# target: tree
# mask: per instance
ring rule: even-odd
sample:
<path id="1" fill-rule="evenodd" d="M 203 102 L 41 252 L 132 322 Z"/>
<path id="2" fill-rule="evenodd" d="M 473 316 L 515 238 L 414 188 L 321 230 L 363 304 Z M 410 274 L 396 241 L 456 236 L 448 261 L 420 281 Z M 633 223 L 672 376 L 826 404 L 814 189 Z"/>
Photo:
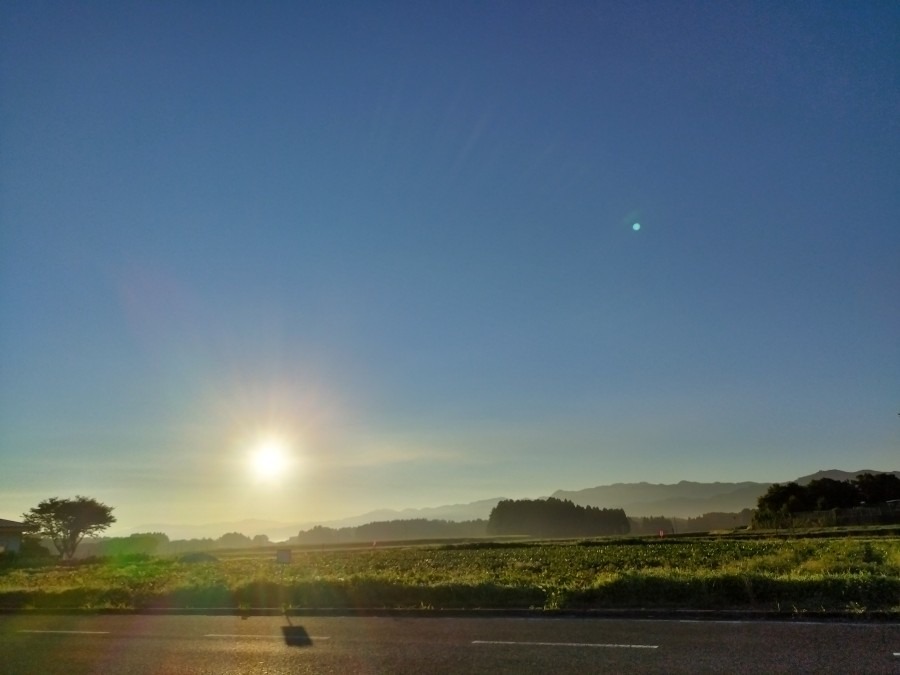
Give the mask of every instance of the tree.
<path id="1" fill-rule="evenodd" d="M 891 500 L 900 499 L 900 479 L 896 475 L 891 473 L 871 474 L 866 473 L 859 476 L 854 481 L 860 493 L 860 498 L 868 504 L 873 504 L 882 503 Z"/>
<path id="2" fill-rule="evenodd" d="M 222 535 L 217 541 L 218 547 L 221 548 L 244 548 L 252 546 L 252 541 L 250 537 L 241 533 L 235 532 L 230 532 Z"/>
<path id="3" fill-rule="evenodd" d="M 806 487 L 809 503 L 814 506 L 816 510 L 825 510 L 839 508 L 851 508 L 858 505 L 861 500 L 861 495 L 857 486 L 849 481 L 839 481 L 828 478 L 819 478 L 811 481 Z"/>
<path id="4" fill-rule="evenodd" d="M 758 509 L 762 512 L 778 513 L 784 510 L 790 513 L 807 510 L 812 510 L 813 506 L 807 504 L 808 499 L 806 488 L 795 482 L 790 482 L 786 484 L 774 484 L 769 487 L 766 493 L 758 498 Z"/>
<path id="5" fill-rule="evenodd" d="M 65 559 L 71 559 L 78 545 L 86 535 L 94 535 L 107 529 L 117 519 L 111 514 L 114 509 L 92 498 L 77 496 L 73 499 L 51 498 L 43 501 L 22 516 L 30 531 L 51 539 L 60 556 Z"/>

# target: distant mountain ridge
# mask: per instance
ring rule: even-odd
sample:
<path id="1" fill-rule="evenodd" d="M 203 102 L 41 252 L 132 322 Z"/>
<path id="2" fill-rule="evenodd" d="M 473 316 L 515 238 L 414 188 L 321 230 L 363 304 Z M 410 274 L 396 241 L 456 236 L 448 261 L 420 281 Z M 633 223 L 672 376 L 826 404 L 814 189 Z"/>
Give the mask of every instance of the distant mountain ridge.
<path id="1" fill-rule="evenodd" d="M 437 520 L 464 521 L 488 518 L 491 511 L 503 497 L 484 499 L 469 503 L 420 508 L 409 508 L 401 510 L 381 509 L 331 523 L 322 523 L 325 525 L 337 527 L 354 527 L 372 522 L 401 519 L 412 519 L 421 518 Z"/>
<path id="2" fill-rule="evenodd" d="M 186 539 L 217 538 L 228 532 L 237 532 L 251 536 L 258 534 L 265 534 L 273 541 L 285 540 L 296 535 L 300 530 L 304 530 L 320 525 L 334 528 L 355 527 L 372 522 L 402 519 L 423 518 L 437 520 L 460 521 L 486 519 L 494 507 L 504 497 L 497 497 L 469 503 L 419 508 L 409 508 L 400 510 L 386 509 L 375 510 L 358 515 L 336 520 L 293 523 L 254 519 L 193 525 L 157 523 L 143 524 L 129 529 L 126 533 L 149 532 L 163 532 L 171 539 Z"/>
<path id="3" fill-rule="evenodd" d="M 579 505 L 603 508 L 623 508 L 629 517 L 662 516 L 688 518 L 714 512 L 738 512 L 746 508 L 755 508 L 758 497 L 765 493 L 772 483 L 752 482 L 712 482 L 681 481 L 675 484 L 619 483 L 571 491 L 558 490 L 550 496 L 560 499 L 567 499 Z M 292 523 L 261 520 L 247 520 L 199 525 L 149 524 L 131 528 L 131 532 L 164 532 L 172 539 L 218 537 L 227 532 L 240 532 L 247 535 L 266 534 L 274 541 L 284 540 L 316 525 L 335 528 L 354 527 L 372 522 L 416 518 L 456 521 L 487 519 L 491 511 L 503 497 L 497 497 L 463 504 L 397 510 L 382 509 L 338 520 Z M 815 473 L 780 483 L 795 482 L 804 485 L 815 479 L 850 480 L 863 473 L 892 473 L 900 477 L 900 470 L 891 472 L 868 470 L 849 472 L 838 470 L 820 470 Z"/>
<path id="4" fill-rule="evenodd" d="M 813 474 L 799 478 L 794 481 L 802 485 L 806 485 L 813 480 L 824 478 L 829 478 L 835 480 L 844 481 L 853 479 L 860 475 L 867 473 L 874 474 L 888 473 L 900 477 L 900 471 L 886 471 L 864 470 L 853 472 L 846 472 L 838 470 L 821 470 Z"/>
<path id="5" fill-rule="evenodd" d="M 754 507 L 759 496 L 765 493 L 771 484 L 750 482 L 736 483 L 703 483 L 682 481 L 676 484 L 621 484 L 591 488 L 575 491 L 557 491 L 551 496 L 561 499 L 567 499 L 583 506 L 593 506 L 603 508 L 623 508 L 628 515 L 633 517 L 662 516 L 688 518 L 711 512 L 735 512 Z"/>
<path id="6" fill-rule="evenodd" d="M 747 482 L 735 483 L 718 482 L 708 483 L 682 481 L 676 484 L 622 483 L 573 491 L 558 490 L 551 496 L 561 499 L 567 499 L 577 504 L 605 508 L 623 508 L 628 515 L 634 517 L 661 516 L 689 518 L 713 512 L 738 512 L 746 508 L 755 508 L 759 497 L 764 494 L 772 483 Z M 869 470 L 850 472 L 838 470 L 824 470 L 789 481 L 805 485 L 814 480 L 824 478 L 842 481 L 850 480 L 864 473 L 892 473 Z M 900 472 L 892 472 L 899 476 Z"/>
<path id="7" fill-rule="evenodd" d="M 602 508 L 623 508 L 628 515 L 633 517 L 650 516 L 692 517 L 715 511 L 731 512 L 754 506 L 758 497 L 765 493 L 771 483 L 744 482 L 740 483 L 704 483 L 688 481 L 682 481 L 676 484 L 622 483 L 573 491 L 557 490 L 552 496 L 559 499 L 566 499 L 583 506 L 592 506 Z"/>

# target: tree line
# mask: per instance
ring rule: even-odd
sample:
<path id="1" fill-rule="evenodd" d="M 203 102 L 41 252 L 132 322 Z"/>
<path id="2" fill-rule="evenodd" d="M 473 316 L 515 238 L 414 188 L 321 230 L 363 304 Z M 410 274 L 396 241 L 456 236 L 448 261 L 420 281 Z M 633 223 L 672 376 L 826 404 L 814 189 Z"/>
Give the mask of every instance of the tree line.
<path id="1" fill-rule="evenodd" d="M 22 515 L 27 534 L 23 541 L 22 553 L 29 557 L 40 557 L 51 553 L 45 544 L 54 548 L 61 559 L 73 559 L 77 550 L 79 557 L 135 555 L 166 555 L 220 549 L 262 546 L 270 543 L 268 537 L 263 534 L 251 538 L 238 532 L 227 533 L 216 539 L 169 540 L 166 534 L 159 532 L 138 533 L 125 537 L 100 537 L 99 534 L 109 528 L 116 520 L 111 507 L 95 499 L 78 495 L 72 499 L 48 498 Z"/>
<path id="2" fill-rule="evenodd" d="M 786 517 L 798 513 L 879 505 L 894 500 L 900 499 L 900 478 L 891 473 L 876 474 L 864 473 L 851 480 L 841 481 L 828 478 L 818 478 L 804 485 L 793 482 L 771 485 L 765 494 L 759 497 L 754 523 L 762 526 L 783 520 Z"/>
<path id="3" fill-rule="evenodd" d="M 199 538 L 170 540 L 166 534 L 159 532 L 149 532 L 147 533 L 136 533 L 126 537 L 93 538 L 84 540 L 78 550 L 78 557 L 138 555 L 178 555 L 191 552 L 205 552 L 228 549 L 247 548 L 266 546 L 272 543 L 266 534 L 259 534 L 252 537 L 238 532 L 226 533 L 217 538 Z"/>
<path id="4" fill-rule="evenodd" d="M 217 538 L 199 538 L 170 540 L 166 534 L 161 532 L 142 532 L 123 537 L 84 537 L 70 555 L 68 551 L 57 551 L 62 559 L 101 557 L 172 555 L 197 552 L 210 552 L 218 550 L 260 547 L 272 544 L 266 534 L 260 534 L 252 537 L 236 532 L 227 533 Z M 49 554 L 49 547 L 55 547 L 50 539 L 39 534 L 27 537 L 23 543 L 23 555 L 30 557 L 39 557 Z"/>
<path id="5" fill-rule="evenodd" d="M 655 535 L 661 532 L 668 534 L 703 532 L 715 530 L 728 530 L 750 526 L 755 512 L 748 508 L 738 512 L 711 512 L 695 517 L 682 518 L 661 516 L 635 517 L 630 517 L 631 529 L 631 534 L 640 535 Z"/>
<path id="6" fill-rule="evenodd" d="M 300 531 L 297 536 L 290 539 L 288 544 L 305 545 L 314 545 L 348 543 L 434 539 L 477 538 L 487 536 L 487 521 L 482 519 L 458 522 L 432 519 L 407 519 L 405 520 L 377 521 L 354 527 L 331 528 L 324 526 L 316 526 L 304 531 Z"/>
<path id="7" fill-rule="evenodd" d="M 751 512 L 747 509 L 738 514 L 711 513 L 695 518 L 682 519 L 658 517 L 629 519 L 622 508 L 611 509 L 577 505 L 571 501 L 552 498 L 535 500 L 502 500 L 492 510 L 488 519 L 459 522 L 441 520 L 415 519 L 374 522 L 355 527 L 335 528 L 316 526 L 287 541 L 287 545 L 350 543 L 375 541 L 468 538 L 502 535 L 523 535 L 535 537 L 582 537 L 633 534 L 647 534 L 728 529 L 746 525 Z M 266 535 L 249 536 L 236 532 L 227 533 L 216 539 L 171 540 L 163 533 L 138 533 L 128 537 L 102 538 L 97 536 L 116 521 L 112 508 L 92 498 L 78 496 L 73 499 L 50 498 L 22 515 L 31 535 L 24 548 L 32 554 L 41 551 L 38 536 L 54 547 L 61 558 L 70 560 L 78 549 L 82 556 L 126 555 L 130 554 L 163 555 L 265 546 L 271 543 Z M 866 473 L 846 482 L 822 477 L 802 486 L 795 482 L 771 485 L 765 494 L 759 497 L 752 524 L 763 527 L 781 523 L 799 513 L 881 505 L 900 498 L 900 477 L 891 473 Z"/>
<path id="8" fill-rule="evenodd" d="M 502 500 L 493 509 L 488 520 L 488 535 L 505 535 L 518 534 L 539 537 L 578 537 L 629 534 L 630 523 L 623 509 L 605 509 L 596 507 L 575 505 L 571 500 L 563 500 L 552 498 L 533 500 Z"/>

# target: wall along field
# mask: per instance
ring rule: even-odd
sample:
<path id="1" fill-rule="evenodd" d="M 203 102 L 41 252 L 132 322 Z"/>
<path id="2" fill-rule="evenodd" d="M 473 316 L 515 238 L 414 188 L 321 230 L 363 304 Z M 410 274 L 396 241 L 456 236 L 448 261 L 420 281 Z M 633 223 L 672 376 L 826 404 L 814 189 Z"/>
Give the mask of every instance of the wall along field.
<path id="1" fill-rule="evenodd" d="M 900 536 L 891 536 L 802 539 L 695 537 L 663 539 L 617 539 L 562 542 L 484 543 L 432 546 L 407 546 L 336 550 L 293 550 L 290 564 L 277 563 L 274 548 L 218 554 L 219 559 L 193 562 L 175 558 L 133 556 L 93 560 L 70 565 L 0 567 L 0 608 L 55 608 L 122 609 L 173 608 L 531 608 L 542 609 L 667 608 L 698 609 L 737 608 L 790 611 L 900 611 Z"/>

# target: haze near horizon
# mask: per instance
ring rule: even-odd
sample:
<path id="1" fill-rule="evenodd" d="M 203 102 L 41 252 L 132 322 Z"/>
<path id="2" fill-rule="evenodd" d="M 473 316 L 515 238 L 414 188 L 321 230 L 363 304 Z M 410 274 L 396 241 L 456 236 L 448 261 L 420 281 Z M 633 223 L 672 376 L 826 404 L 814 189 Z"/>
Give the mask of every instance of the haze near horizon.
<path id="1" fill-rule="evenodd" d="M 210 523 L 248 518 L 302 522 L 332 520 L 381 508 L 427 507 L 502 496 L 525 497 L 619 482 L 778 481 L 825 468 L 895 470 L 900 442 L 900 317 L 896 303 L 900 285 L 900 6 L 893 4 L 659 3 L 326 3 L 12 3 L 0 7 L 0 518 L 16 518 L 46 497 L 86 494 L 114 506 L 121 530 L 146 522 Z"/>

